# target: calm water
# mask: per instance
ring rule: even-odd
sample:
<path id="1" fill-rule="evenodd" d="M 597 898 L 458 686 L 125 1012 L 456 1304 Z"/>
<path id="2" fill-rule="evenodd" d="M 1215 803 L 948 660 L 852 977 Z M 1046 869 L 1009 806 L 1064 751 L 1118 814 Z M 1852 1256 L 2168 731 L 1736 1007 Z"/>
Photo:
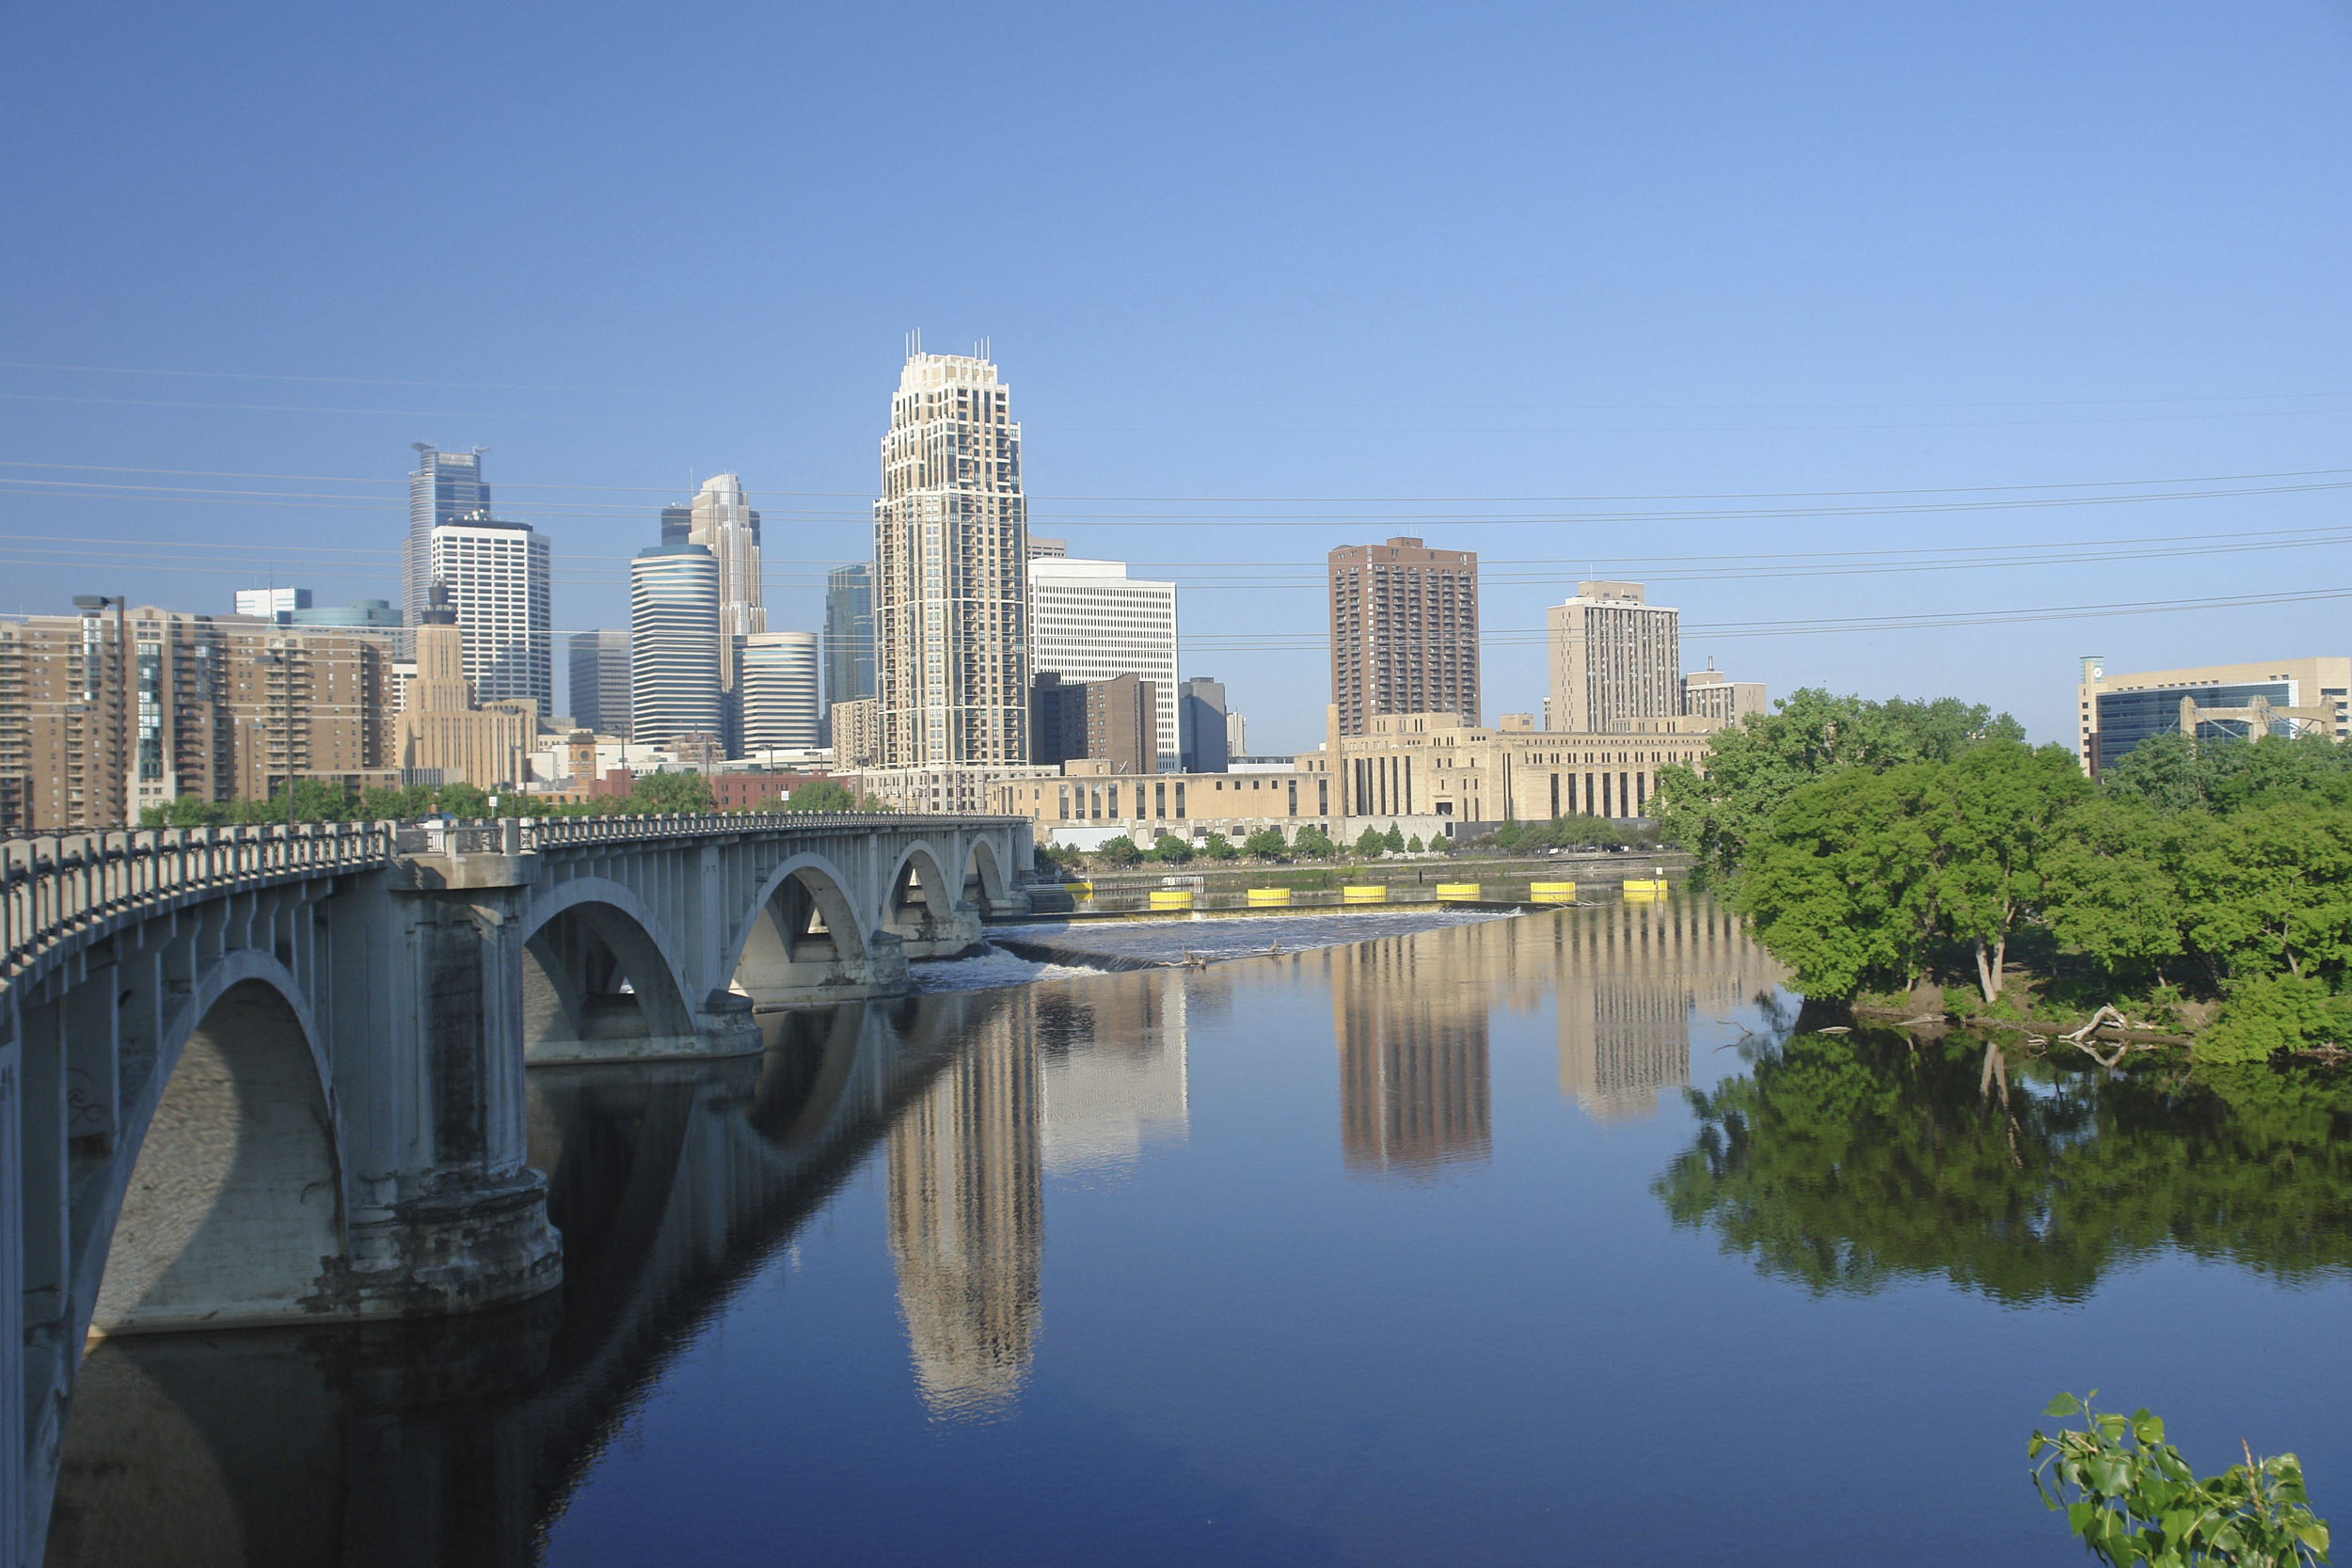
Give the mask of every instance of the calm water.
<path id="1" fill-rule="evenodd" d="M 1988 1085 L 1980 1046 L 1801 1036 L 1772 965 L 1708 906 L 1681 901 L 1489 921 L 1213 967 L 1094 975 L 986 959 L 964 990 L 781 1021 L 765 1057 L 708 1067 L 533 1070 L 533 1153 L 550 1171 L 569 1275 L 560 1301 L 422 1333 L 171 1337 L 107 1342 L 86 1363 L 52 1561 L 568 1564 L 2077 1563 L 2083 1558 L 2024 1481 L 2024 1438 L 2052 1391 L 2093 1386 L 2164 1412 L 2196 1461 L 2218 1468 L 2240 1438 L 2304 1455 L 2321 1511 L 2352 1519 L 2346 1259 L 2352 1256 L 2352 1100 L 2321 1082 L 2198 1085 L 2028 1064 Z"/>

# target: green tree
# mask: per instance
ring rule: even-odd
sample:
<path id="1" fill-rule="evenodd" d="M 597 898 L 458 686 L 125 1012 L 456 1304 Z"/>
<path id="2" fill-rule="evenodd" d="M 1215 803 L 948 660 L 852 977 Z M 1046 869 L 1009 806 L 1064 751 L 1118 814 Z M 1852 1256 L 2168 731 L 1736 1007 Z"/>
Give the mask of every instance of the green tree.
<path id="1" fill-rule="evenodd" d="M 629 798 L 628 812 L 640 815 L 694 815 L 711 812 L 713 801 L 707 780 L 700 772 L 689 771 L 652 773 L 637 781 Z"/>
<path id="2" fill-rule="evenodd" d="M 1309 824 L 1298 829 L 1294 836 L 1292 847 L 1295 855 L 1327 860 L 1337 857 L 1338 851 L 1326 831 L 1318 825 Z"/>
<path id="3" fill-rule="evenodd" d="M 1096 858 L 1107 866 L 1118 867 L 1133 866 L 1141 857 L 1141 852 L 1129 837 L 1120 836 L 1111 839 L 1095 851 Z"/>
<path id="4" fill-rule="evenodd" d="M 1407 842 L 1406 846 L 1407 852 L 1418 854 L 1423 852 L 1425 847 L 1422 839 L 1416 833 Z"/>
<path id="5" fill-rule="evenodd" d="M 1376 828 L 1366 826 L 1354 847 L 1355 854 L 1368 860 L 1378 859 L 1387 849 L 1386 836 Z"/>
<path id="6" fill-rule="evenodd" d="M 2153 811 L 2136 801 L 2102 797 L 2080 802 L 2069 812 L 2060 839 L 2050 850 L 2045 861 L 2045 918 L 2060 943 L 2080 952 L 2106 974 L 2112 985 L 2150 971 L 2184 951 L 2181 926 L 2185 911 L 2177 878 L 2179 848 L 2173 828 Z"/>
<path id="7" fill-rule="evenodd" d="M 2218 980 L 2247 974 L 2343 974 L 2352 952 L 2352 811 L 2306 800 L 2247 808 L 2205 826 L 2185 847 L 2178 880 L 2190 911 L 2185 933 L 2193 949 L 2205 958 Z"/>
<path id="8" fill-rule="evenodd" d="M 2045 863 L 2060 842 L 2067 811 L 2091 793 L 2074 756 L 2055 745 L 2030 751 L 2019 741 L 2004 738 L 1974 746 L 1939 769 L 1935 900 L 1947 930 L 1970 945 L 1984 998 L 1991 1004 L 2002 991 L 2009 938 L 2022 918 L 2038 910 L 2044 892 Z"/>
<path id="9" fill-rule="evenodd" d="M 786 809 L 796 812 L 851 812 L 857 809 L 856 799 L 844 784 L 833 779 L 811 779 L 803 782 L 792 792 Z"/>
<path id="10" fill-rule="evenodd" d="M 465 819 L 485 818 L 489 812 L 486 793 L 472 784 L 460 782 L 442 784 L 436 791 L 434 803 L 436 811 Z"/>
<path id="11" fill-rule="evenodd" d="M 1286 858 L 1288 847 L 1279 828 L 1269 826 L 1254 831 L 1245 839 L 1241 847 L 1243 852 L 1254 858 L 1279 860 Z"/>
<path id="12" fill-rule="evenodd" d="M 1221 862 L 1236 859 L 1239 853 L 1221 832 L 1210 830 L 1202 839 L 1198 852 L 1205 859 Z"/>
<path id="13" fill-rule="evenodd" d="M 1152 850 L 1162 862 L 1173 864 L 1184 864 L 1193 857 L 1193 848 L 1189 841 L 1172 833 L 1163 832 L 1156 836 Z"/>
<path id="14" fill-rule="evenodd" d="M 373 786 L 362 790 L 358 808 L 358 818 L 368 821 L 408 820 L 423 815 L 431 808 L 433 792 L 430 786 Z"/>
<path id="15" fill-rule="evenodd" d="M 1881 770 L 1916 762 L 1951 761 L 1988 740 L 2023 741 L 2023 729 L 2010 716 L 1949 699 L 1876 703 L 1806 688 L 1776 702 L 1772 714 L 1752 714 L 1713 736 L 1705 770 L 1675 764 L 1661 768 L 1650 812 L 1663 837 L 1695 855 L 1694 881 L 1723 880 L 1738 874 L 1749 846 L 1792 792 L 1810 783 L 1850 768 Z"/>
<path id="16" fill-rule="evenodd" d="M 1391 825 L 1383 838 L 1383 847 L 1389 853 L 1404 853 L 1406 847 L 1405 838 L 1396 823 L 1392 821 Z"/>
<path id="17" fill-rule="evenodd" d="M 2352 796 L 2352 752 L 2323 736 L 2265 736 L 2250 741 L 2198 740 L 2175 731 L 2151 736 L 2101 772 L 2101 788 L 2109 799 L 2140 805 L 2163 815 L 2205 809 L 2225 815 L 2256 803 L 2278 800 L 2286 796 L 2305 796 L 2344 802 Z"/>
<path id="18" fill-rule="evenodd" d="M 1858 768 L 1844 770 L 1790 793 L 1751 850 L 1751 864 L 1733 889 L 1732 906 L 1754 919 L 1758 939 L 1793 972 L 1795 988 L 1810 997 L 1843 998 L 1867 985 L 1899 982 L 1907 990 L 1915 979 L 1937 925 L 1936 879 L 1938 849 L 1931 808 L 1943 770 L 1921 763 L 1880 773 Z"/>

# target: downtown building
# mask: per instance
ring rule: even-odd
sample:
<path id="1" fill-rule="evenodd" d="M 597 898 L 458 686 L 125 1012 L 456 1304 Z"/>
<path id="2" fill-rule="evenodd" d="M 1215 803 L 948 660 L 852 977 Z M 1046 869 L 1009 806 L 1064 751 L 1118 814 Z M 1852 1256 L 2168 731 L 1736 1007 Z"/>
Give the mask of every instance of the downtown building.
<path id="1" fill-rule="evenodd" d="M 915 352 L 905 363 L 882 447 L 883 492 L 875 508 L 875 618 L 877 681 L 885 767 L 1021 765 L 1027 758 L 1028 642 L 1025 546 L 1026 521 L 1020 461 L 1020 433 L 993 364 L 982 358 Z"/>
<path id="2" fill-rule="evenodd" d="M 629 632 L 621 628 L 602 628 L 572 634 L 568 641 L 568 713 L 578 726 L 625 741 L 631 739 Z"/>
<path id="3" fill-rule="evenodd" d="M 2187 733 L 2201 744 L 2268 736 L 2324 735 L 2340 743 L 2352 737 L 2352 657 L 2327 656 L 2146 672 L 2109 672 L 2102 656 L 2082 657 L 2077 689 L 2079 757 L 2085 771 L 2094 776 L 2130 753 L 2142 741 L 2166 733 Z"/>
<path id="4" fill-rule="evenodd" d="M 290 627 L 253 617 L 202 615 L 143 606 L 111 613 L 0 618 L 0 833 L 96 831 L 136 823 L 142 812 L 186 795 L 210 802 L 283 795 L 291 776 L 358 789 L 397 782 L 388 752 L 388 675 L 399 628 Z"/>
<path id="5" fill-rule="evenodd" d="M 1679 655 L 1677 610 L 1647 604 L 1643 584 L 1613 581 L 1580 581 L 1575 596 L 1547 611 L 1549 661 L 1549 689 L 1544 729 L 1570 733 L 1608 732 L 1622 721 L 1679 717 L 1685 710 Z"/>
<path id="6" fill-rule="evenodd" d="M 874 567 L 870 562 L 834 567 L 828 575 L 823 638 L 824 679 L 823 705 L 829 740 L 832 710 L 836 704 L 873 697 L 876 691 L 874 620 Z"/>
<path id="7" fill-rule="evenodd" d="M 692 736 L 719 745 L 723 715 L 718 562 L 708 547 L 681 540 L 646 547 L 632 558 L 629 568 L 631 612 L 630 649 L 631 739 L 641 743 L 670 746 Z"/>
<path id="8" fill-rule="evenodd" d="M 760 515 L 750 507 L 739 475 L 728 473 L 707 479 L 689 503 L 662 509 L 662 542 L 697 545 L 710 551 L 717 568 L 716 588 L 720 633 L 719 679 L 722 700 L 722 721 L 719 732 L 730 757 L 742 751 L 743 694 L 735 659 L 742 639 L 768 631 L 761 593 Z"/>
<path id="9" fill-rule="evenodd" d="M 874 510 L 873 602 L 879 765 L 862 778 L 864 791 L 910 812 L 984 812 L 992 781 L 1040 772 L 1029 764 L 1029 656 L 1026 515 L 1021 465 L 1021 435 L 995 366 L 985 357 L 933 355 L 915 348 L 903 366 L 882 448 L 882 492 Z"/>
<path id="10" fill-rule="evenodd" d="M 815 632 L 756 632 L 735 639 L 734 662 L 740 696 L 740 755 L 774 751 L 807 752 L 819 744 L 819 640 Z"/>
<path id="11" fill-rule="evenodd" d="M 1149 771 L 1174 772 L 1183 767 L 1178 687 L 1177 585 L 1172 581 L 1130 578 L 1124 562 L 1036 555 L 1028 562 L 1032 681 L 1050 672 L 1065 683 L 1099 683 L 1131 675 L 1149 685 L 1154 705 L 1145 748 Z M 1060 761 L 1033 750 L 1035 761 Z"/>
<path id="12" fill-rule="evenodd" d="M 1481 711 L 1477 559 L 1474 552 L 1426 548 L 1420 538 L 1396 537 L 1379 546 L 1343 546 L 1328 553 L 1327 571 L 1333 704 L 1340 736 L 1364 735 L 1374 719 L 1387 715 L 1449 712 L 1475 726 Z"/>
<path id="13" fill-rule="evenodd" d="M 405 628 L 399 650 L 401 659 L 414 658 L 413 630 L 430 606 L 433 577 L 433 531 L 437 527 L 469 517 L 490 515 L 491 490 L 483 476 L 481 457 L 489 449 L 478 446 L 467 453 L 444 452 L 430 443 L 419 442 L 411 445 L 419 456 L 419 467 L 409 476 L 409 528 L 403 553 L 403 624 Z"/>
<path id="14" fill-rule="evenodd" d="M 552 664 L 551 567 L 548 541 L 526 523 L 494 519 L 485 512 L 434 526 L 429 534 L 426 610 L 406 622 L 411 651 L 415 646 L 415 627 L 432 609 L 433 585 L 443 585 L 462 640 L 466 675 L 482 702 L 529 700 L 540 718 L 552 715 Z"/>

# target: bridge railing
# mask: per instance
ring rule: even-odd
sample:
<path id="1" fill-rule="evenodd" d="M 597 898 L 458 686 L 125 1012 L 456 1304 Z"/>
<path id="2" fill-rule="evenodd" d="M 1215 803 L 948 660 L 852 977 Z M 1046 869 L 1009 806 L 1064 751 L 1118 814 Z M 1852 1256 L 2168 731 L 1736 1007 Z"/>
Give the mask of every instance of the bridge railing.
<path id="1" fill-rule="evenodd" d="M 570 846 L 718 833 L 843 829 L 967 827 L 1026 819 L 1003 817 L 937 816 L 882 813 L 754 812 L 508 818 L 453 821 L 428 820 L 401 828 L 400 842 L 403 851 L 439 854 L 516 854 Z"/>
<path id="2" fill-rule="evenodd" d="M 388 863 L 394 854 L 393 823 L 373 822 L 133 830 L 87 834 L 40 836 L 0 842 L 0 982 L 14 977 L 51 945 L 83 927 L 140 905 L 211 888 Z"/>

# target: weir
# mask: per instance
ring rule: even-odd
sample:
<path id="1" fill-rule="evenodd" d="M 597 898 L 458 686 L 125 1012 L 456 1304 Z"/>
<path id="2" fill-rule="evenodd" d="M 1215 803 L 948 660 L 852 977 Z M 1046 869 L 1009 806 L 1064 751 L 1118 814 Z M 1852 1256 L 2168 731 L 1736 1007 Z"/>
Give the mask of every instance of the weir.
<path id="1" fill-rule="evenodd" d="M 562 1281 L 562 1246 L 527 1137 L 527 1067 L 746 1056 L 762 1049 L 758 1013 L 910 992 L 908 961 L 977 947 L 983 913 L 1025 909 L 1018 875 L 1033 858 L 1027 819 L 812 814 L 751 815 L 145 831 L 0 843 L 0 1568 L 39 1563 L 72 1394 L 87 1346 L 103 1336 L 343 1323 L 416 1322 L 532 1301 Z"/>

